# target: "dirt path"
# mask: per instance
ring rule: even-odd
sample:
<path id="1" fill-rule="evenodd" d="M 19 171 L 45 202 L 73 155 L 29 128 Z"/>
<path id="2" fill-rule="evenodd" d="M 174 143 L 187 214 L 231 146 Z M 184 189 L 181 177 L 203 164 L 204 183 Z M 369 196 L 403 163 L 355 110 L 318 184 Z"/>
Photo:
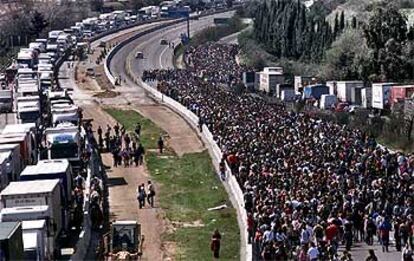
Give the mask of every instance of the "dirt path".
<path id="1" fill-rule="evenodd" d="M 159 207 L 158 197 L 155 197 L 155 208 L 151 208 L 147 205 L 144 209 L 139 209 L 136 197 L 136 189 L 138 184 L 145 183 L 149 180 L 151 180 L 145 166 L 133 167 L 126 168 L 122 167 L 113 168 L 112 154 L 104 153 L 102 156 L 104 164 L 107 168 L 109 196 L 110 214 L 110 221 L 119 220 L 137 220 L 141 225 L 142 234 L 145 235 L 145 240 L 143 252 L 143 260 L 164 260 L 168 259 L 163 250 L 164 246 L 162 245 L 161 236 L 164 232 L 166 228 L 166 223 L 164 220 L 164 212 Z M 84 106 L 85 113 L 85 117 L 94 119 L 93 125 L 96 129 L 100 124 L 104 130 L 107 124 L 112 126 L 117 122 L 97 106 Z M 155 183 L 155 190 L 159 191 L 159 186 Z"/>
<path id="2" fill-rule="evenodd" d="M 147 106 L 143 105 L 139 106 L 139 105 L 134 108 L 145 117 L 150 119 L 157 125 L 167 132 L 169 136 L 169 144 L 177 155 L 181 156 L 186 153 L 200 152 L 204 150 L 204 146 L 194 130 L 188 125 L 186 121 L 174 112 L 164 106 L 158 104 L 156 105 Z"/>

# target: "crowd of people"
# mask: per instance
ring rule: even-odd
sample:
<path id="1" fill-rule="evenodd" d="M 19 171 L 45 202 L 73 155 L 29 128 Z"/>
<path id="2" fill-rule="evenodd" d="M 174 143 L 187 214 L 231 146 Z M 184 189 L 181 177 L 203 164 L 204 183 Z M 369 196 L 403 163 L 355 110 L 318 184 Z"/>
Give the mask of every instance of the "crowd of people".
<path id="1" fill-rule="evenodd" d="M 134 133 L 132 134 L 127 133 L 125 128 L 117 123 L 112 127 L 108 125 L 107 126 L 104 134 L 101 126 L 99 126 L 97 130 L 98 138 L 98 146 L 101 150 L 105 150 L 111 153 L 113 157 L 113 166 L 116 167 L 120 166 L 127 167 L 134 165 L 139 166 L 143 164 L 143 158 L 145 154 L 145 150 L 143 146 L 140 141 L 141 129 L 140 122 L 135 125 Z"/>
<path id="2" fill-rule="evenodd" d="M 377 144 L 376 140 L 359 130 L 320 119 L 312 115 L 287 111 L 283 105 L 269 104 L 259 96 L 247 93 L 237 94 L 230 88 L 240 81 L 243 68 L 237 64 L 235 57 L 238 46 L 209 43 L 192 49 L 186 53 L 188 68 L 177 70 L 144 72 L 144 80 L 155 79 L 159 90 L 184 105 L 199 117 L 201 126 L 206 124 L 223 153 L 223 162 L 227 163 L 237 179 L 244 194 L 249 237 L 256 258 L 264 260 L 285 260 L 289 258 L 297 260 L 352 260 L 350 252 L 355 242 L 364 242 L 369 245 L 380 243 L 384 252 L 390 251 L 390 236 L 395 243 L 391 246 L 402 253 L 403 260 L 412 260 L 412 251 L 414 247 L 414 210 L 413 205 L 414 185 L 414 156 L 392 151 Z M 340 245 L 346 247 L 340 256 L 338 249 Z"/>

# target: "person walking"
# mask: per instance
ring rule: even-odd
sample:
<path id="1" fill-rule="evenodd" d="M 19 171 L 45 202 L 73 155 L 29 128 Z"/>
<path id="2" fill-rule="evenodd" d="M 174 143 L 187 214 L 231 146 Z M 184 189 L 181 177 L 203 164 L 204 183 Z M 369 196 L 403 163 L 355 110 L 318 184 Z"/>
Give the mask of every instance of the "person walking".
<path id="1" fill-rule="evenodd" d="M 221 240 L 221 234 L 220 234 L 218 229 L 216 229 L 213 234 L 211 238 L 211 242 L 210 246 L 212 253 L 213 251 L 213 256 L 215 259 L 219 259 L 220 250 Z"/>
<path id="2" fill-rule="evenodd" d="M 164 146 L 164 142 L 162 136 L 160 136 L 158 140 L 158 148 L 161 155 L 163 152 Z"/>
<path id="3" fill-rule="evenodd" d="M 385 217 L 383 221 L 381 223 L 379 227 L 380 240 L 381 242 L 383 252 L 388 252 L 389 240 L 389 233 L 391 229 L 391 225 L 388 219 L 388 217 Z"/>
<path id="4" fill-rule="evenodd" d="M 368 254 L 368 255 L 365 260 L 366 261 L 378 261 L 378 259 L 376 255 L 375 256 L 375 251 L 373 249 L 369 249 Z"/>
<path id="5" fill-rule="evenodd" d="M 135 129 L 135 133 L 138 137 L 139 138 L 140 137 L 141 129 L 141 125 L 138 121 L 138 123 L 136 123 Z"/>
<path id="6" fill-rule="evenodd" d="M 145 208 L 145 200 L 147 196 L 145 190 L 145 186 L 143 182 L 139 187 L 138 185 L 137 192 L 137 198 L 139 203 L 139 207 L 141 210 L 144 206 Z"/>
<path id="7" fill-rule="evenodd" d="M 402 261 L 413 261 L 413 253 L 411 249 L 410 248 L 409 244 L 407 242 L 404 247 L 402 251 Z"/>
<path id="8" fill-rule="evenodd" d="M 148 181 L 147 189 L 148 189 L 147 201 L 149 205 L 153 208 L 154 206 L 154 198 L 156 193 L 155 192 L 154 186 L 153 185 L 151 181 Z"/>

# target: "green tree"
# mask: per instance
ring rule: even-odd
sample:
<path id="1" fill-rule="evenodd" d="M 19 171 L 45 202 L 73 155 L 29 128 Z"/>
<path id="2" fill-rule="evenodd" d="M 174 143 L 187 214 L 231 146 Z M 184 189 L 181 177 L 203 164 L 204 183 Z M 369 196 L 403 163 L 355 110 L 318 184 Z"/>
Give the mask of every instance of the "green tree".
<path id="1" fill-rule="evenodd" d="M 340 27 L 340 31 L 342 32 L 345 28 L 345 18 L 344 11 L 341 12 L 339 27 Z"/>
<path id="2" fill-rule="evenodd" d="M 405 66 L 397 63 L 402 63 L 401 56 L 402 48 L 407 38 L 408 29 L 407 28 L 407 19 L 393 6 L 388 5 L 387 7 L 378 7 L 370 18 L 368 24 L 365 29 L 365 36 L 368 46 L 372 49 L 373 53 L 372 62 L 373 74 L 377 74 L 381 80 L 401 80 L 400 76 L 408 74 L 405 71 L 394 71 L 397 69 L 405 68 Z"/>
<path id="3" fill-rule="evenodd" d="M 48 24 L 48 23 L 43 14 L 35 10 L 32 17 L 31 22 L 30 29 L 31 34 L 37 38 L 44 29 L 47 28 Z"/>
<path id="4" fill-rule="evenodd" d="M 365 75 L 366 68 L 364 67 L 370 59 L 370 52 L 365 40 L 363 32 L 361 30 L 349 29 L 344 32 L 336 41 L 332 43 L 332 47 L 326 52 L 323 64 L 323 68 L 320 73 L 320 76 L 325 79 L 346 80 L 351 80 L 360 79 L 368 81 L 368 75 Z M 358 45 L 354 44 L 358 42 Z"/>

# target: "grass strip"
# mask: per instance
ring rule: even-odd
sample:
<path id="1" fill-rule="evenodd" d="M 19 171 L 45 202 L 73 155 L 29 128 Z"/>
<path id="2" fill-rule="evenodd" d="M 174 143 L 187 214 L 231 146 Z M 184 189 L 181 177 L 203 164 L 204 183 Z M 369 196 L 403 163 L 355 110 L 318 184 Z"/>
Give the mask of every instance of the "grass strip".
<path id="1" fill-rule="evenodd" d="M 157 194 L 160 200 L 161 207 L 165 212 L 168 219 L 176 229 L 164 234 L 164 240 L 176 242 L 176 260 L 212 260 L 212 255 L 209 244 L 212 233 L 217 227 L 222 235 L 221 260 L 239 260 L 240 237 L 235 208 L 231 208 L 231 203 L 213 168 L 208 152 L 204 152 L 187 154 L 181 157 L 176 156 L 160 157 L 157 153 L 151 152 L 146 155 L 146 164 L 151 176 L 163 188 Z M 141 122 L 144 145 L 149 146 L 157 145 L 153 141 L 153 137 L 157 137 L 162 130 L 152 122 L 134 111 L 128 111 L 112 109 L 105 110 L 128 129 L 132 132 L 136 122 Z M 210 211 L 206 209 L 227 203 L 228 208 L 216 211 Z"/>

